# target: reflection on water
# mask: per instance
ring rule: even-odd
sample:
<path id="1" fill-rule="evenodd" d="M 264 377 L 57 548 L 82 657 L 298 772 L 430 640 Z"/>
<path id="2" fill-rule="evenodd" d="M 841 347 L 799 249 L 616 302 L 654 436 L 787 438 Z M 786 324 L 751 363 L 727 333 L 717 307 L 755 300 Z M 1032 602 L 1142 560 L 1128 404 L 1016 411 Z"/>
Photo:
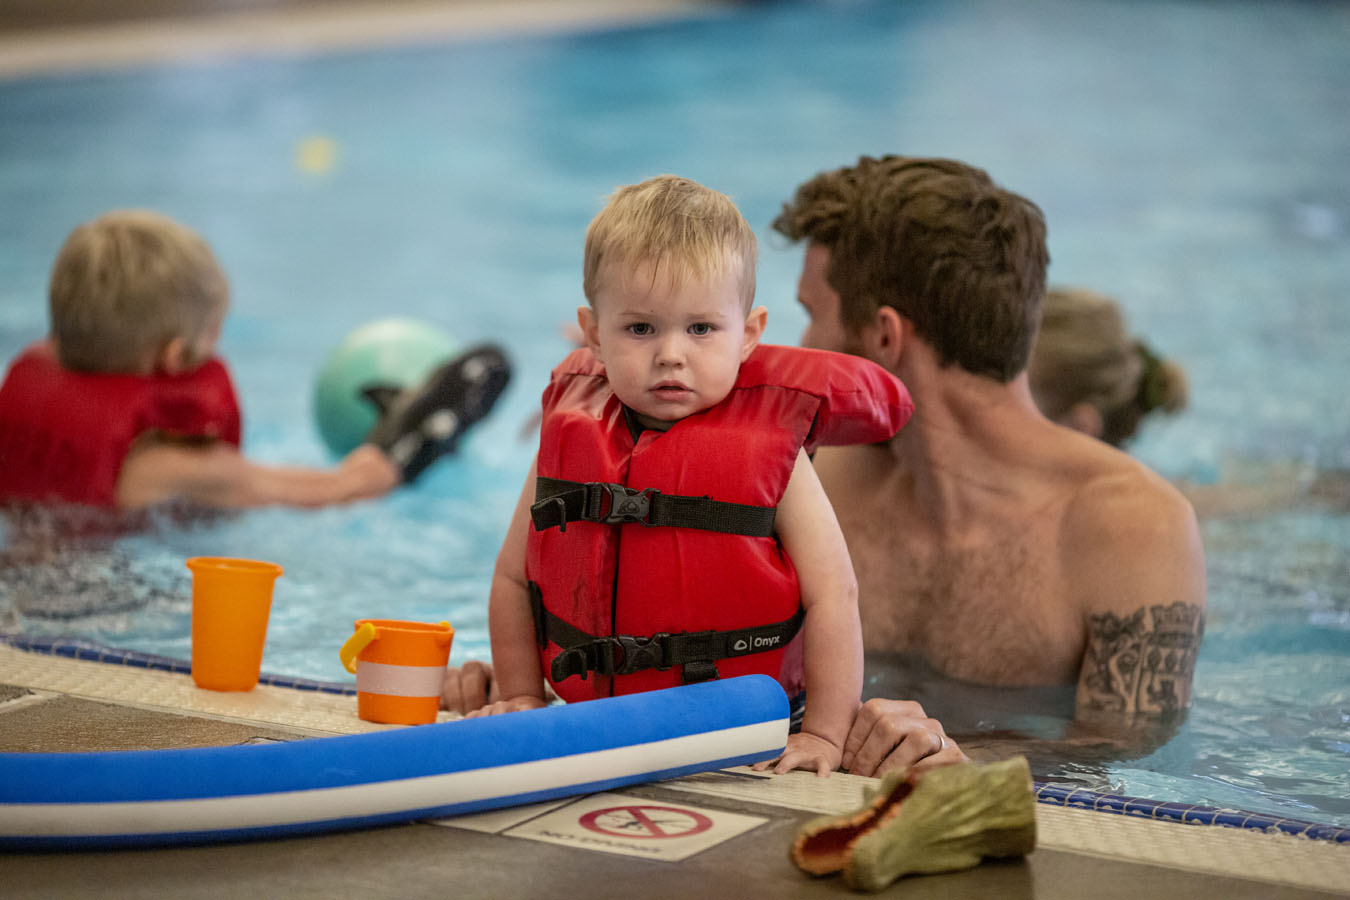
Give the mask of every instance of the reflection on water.
<path id="1" fill-rule="evenodd" d="M 53 547 L 38 557 L 20 561 L 10 557 L 4 558 L 0 570 L 0 591 L 8 598 L 12 611 L 19 616 L 60 627 L 61 623 L 82 620 L 76 624 L 85 626 L 101 618 L 132 612 L 156 605 L 170 609 L 180 585 L 169 583 L 138 560 L 114 549 L 88 549 L 76 547 Z"/>
<path id="2" fill-rule="evenodd" d="M 878 697 L 911 699 L 920 703 L 928 715 L 938 718 L 946 730 L 974 760 L 992 760 L 1020 754 L 1026 756 L 1036 779 L 1110 792 L 1119 786 L 1111 782 L 1110 764 L 1150 754 L 1175 734 L 1179 720 L 1141 722 L 1135 728 L 1123 729 L 1110 722 L 1091 724 L 1074 720 L 1074 685 L 1002 688 L 945 678 L 913 656 L 872 654 L 865 665 L 864 698 Z"/>
<path id="3" fill-rule="evenodd" d="M 13 511 L 0 521 L 0 630 L 53 636 L 68 635 L 185 660 L 190 654 L 190 576 L 184 561 L 194 556 L 226 556 L 279 562 L 286 571 L 275 586 L 263 666 L 265 671 L 326 681 L 350 681 L 336 654 L 356 618 L 398 618 L 434 622 L 449 618 L 457 628 L 454 659 L 487 658 L 486 598 L 489 574 L 520 484 L 484 477 L 493 467 L 478 456 L 486 448 L 471 434 L 458 456 L 441 462 L 426 473 L 416 490 L 403 490 L 380 500 L 320 510 L 263 509 L 240 514 L 204 514 L 173 508 L 142 516 L 123 516 L 95 510 Z"/>
<path id="4" fill-rule="evenodd" d="M 9 507 L 0 512 L 0 631 L 95 638 L 118 647 L 155 641 L 156 636 L 185 629 L 190 612 L 188 578 L 181 558 L 142 553 L 134 542 L 171 530 L 207 528 L 221 516 L 169 506 L 148 513 L 125 513 L 75 506 L 48 507 Z"/>
<path id="5" fill-rule="evenodd" d="M 171 507 L 149 513 L 123 513 L 77 506 L 49 507 L 11 507 L 0 512 L 0 596 L 5 602 L 0 610 L 9 625 L 25 618 L 59 627 L 62 622 L 77 620 L 80 627 L 97 620 L 130 622 L 125 614 L 153 606 L 171 608 L 178 592 L 178 573 L 169 574 L 117 544 L 124 537 L 165 527 L 181 527 L 192 521 Z"/>
<path id="6" fill-rule="evenodd" d="M 1074 689 L 1072 685 L 1039 687 L 996 688 L 942 677 L 918 658 L 902 654 L 869 654 L 865 665 L 863 697 L 903 698 L 918 701 L 929 714 L 940 718 L 949 734 L 962 739 L 993 731 L 1013 731 L 1037 740 L 1055 740 L 1063 737 L 1074 712 Z"/>

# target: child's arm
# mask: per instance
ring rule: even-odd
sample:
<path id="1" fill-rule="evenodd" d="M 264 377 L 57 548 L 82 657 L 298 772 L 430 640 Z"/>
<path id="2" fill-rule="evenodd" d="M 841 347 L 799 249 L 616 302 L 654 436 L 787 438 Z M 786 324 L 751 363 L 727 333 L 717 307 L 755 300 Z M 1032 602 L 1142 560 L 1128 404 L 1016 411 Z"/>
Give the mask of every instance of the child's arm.
<path id="1" fill-rule="evenodd" d="M 372 445 L 364 444 L 352 451 L 337 467 L 326 469 L 292 466 L 272 466 L 251 462 L 233 445 L 223 442 L 196 444 L 154 438 L 142 440 L 123 461 L 116 488 L 116 504 L 123 509 L 137 509 L 174 499 L 184 499 L 207 507 L 236 509 L 272 505 L 316 507 L 383 495 L 402 482 L 398 471 L 390 459 Z"/>
<path id="2" fill-rule="evenodd" d="M 822 776 L 839 766 L 845 742 L 859 707 L 863 668 L 863 652 L 857 601 L 858 587 L 848 551 L 834 513 L 805 451 L 800 452 L 777 512 L 776 529 L 784 550 L 796 568 L 805 615 L 804 644 L 806 695 L 805 716 L 801 733 L 789 736 L 786 750 L 773 770 L 782 774 L 795 768 L 815 769 Z M 756 768 L 766 768 L 772 763 L 761 763 Z"/>
<path id="3" fill-rule="evenodd" d="M 489 625 L 492 653 L 493 673 L 501 699 L 469 714 L 474 717 L 546 706 L 543 676 L 537 647 L 525 573 L 526 543 L 531 520 L 529 511 L 534 498 L 537 463 L 532 464 L 510 523 L 506 537 L 496 562 L 489 598 Z"/>

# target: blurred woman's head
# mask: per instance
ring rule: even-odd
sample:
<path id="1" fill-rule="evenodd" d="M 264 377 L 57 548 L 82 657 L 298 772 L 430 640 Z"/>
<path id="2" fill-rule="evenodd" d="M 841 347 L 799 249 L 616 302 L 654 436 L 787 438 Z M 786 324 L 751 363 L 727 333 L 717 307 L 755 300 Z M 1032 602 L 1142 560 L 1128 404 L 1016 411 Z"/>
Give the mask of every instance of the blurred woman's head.
<path id="1" fill-rule="evenodd" d="M 1158 409 L 1171 414 L 1185 407 L 1188 397 L 1187 378 L 1178 364 L 1158 357 L 1145 342 L 1130 334 L 1119 306 L 1107 296 L 1079 288 L 1050 288 L 1043 299 L 1041 324 L 1029 364 L 1030 385 L 1036 404 L 1048 418 L 1119 447 L 1133 436 L 1143 418 Z"/>

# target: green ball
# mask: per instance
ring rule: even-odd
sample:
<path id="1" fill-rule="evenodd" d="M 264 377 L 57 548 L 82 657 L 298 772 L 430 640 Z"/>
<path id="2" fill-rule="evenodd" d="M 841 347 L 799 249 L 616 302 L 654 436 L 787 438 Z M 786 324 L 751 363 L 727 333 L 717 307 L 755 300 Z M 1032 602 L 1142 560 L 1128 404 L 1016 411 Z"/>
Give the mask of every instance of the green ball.
<path id="1" fill-rule="evenodd" d="M 457 344 L 449 335 L 426 323 L 411 319 L 393 318 L 368 323 L 351 332 L 331 353 L 319 372 L 314 393 L 314 409 L 317 427 L 324 442 L 335 455 L 343 456 L 359 445 L 378 419 L 381 410 L 364 392 L 370 388 L 389 388 L 390 392 L 417 385 L 437 366 L 456 355 Z"/>

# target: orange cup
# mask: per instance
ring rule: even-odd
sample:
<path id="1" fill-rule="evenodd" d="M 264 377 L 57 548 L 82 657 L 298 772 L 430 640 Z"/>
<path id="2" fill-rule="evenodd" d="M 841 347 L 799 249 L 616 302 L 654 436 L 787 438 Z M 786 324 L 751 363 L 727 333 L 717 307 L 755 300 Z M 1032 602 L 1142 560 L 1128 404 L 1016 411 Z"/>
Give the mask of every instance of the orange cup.
<path id="1" fill-rule="evenodd" d="M 439 708 L 443 680 L 454 632 L 448 621 L 435 624 L 383 619 L 362 619 L 355 622 L 355 631 L 338 652 L 347 671 L 356 673 L 358 716 L 364 720 L 382 723 L 415 725 L 434 722 Z"/>
<path id="2" fill-rule="evenodd" d="M 259 677 L 275 579 L 283 573 L 282 567 L 273 563 L 245 559 L 195 557 L 187 560 L 186 566 L 192 573 L 192 612 L 191 623 L 192 677 L 198 687 L 220 691 L 246 691 L 255 688 Z"/>

